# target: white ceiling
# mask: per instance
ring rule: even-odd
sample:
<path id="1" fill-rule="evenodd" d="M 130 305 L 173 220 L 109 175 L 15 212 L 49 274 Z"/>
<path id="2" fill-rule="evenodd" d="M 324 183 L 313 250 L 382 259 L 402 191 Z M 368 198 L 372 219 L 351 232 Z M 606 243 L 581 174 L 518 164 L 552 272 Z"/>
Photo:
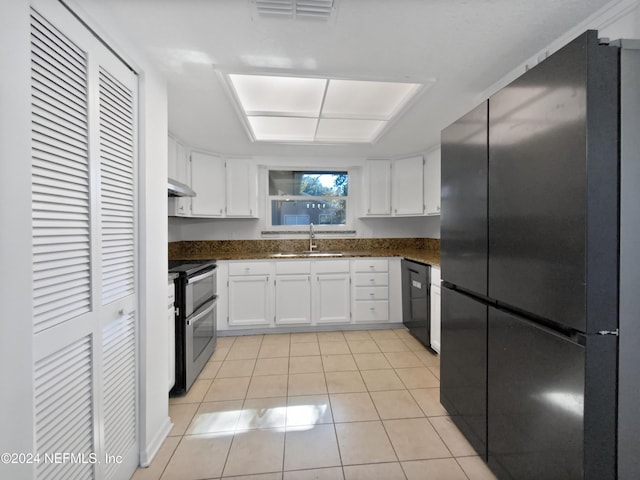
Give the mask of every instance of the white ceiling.
<path id="1" fill-rule="evenodd" d="M 136 46 L 152 60 L 168 80 L 170 130 L 189 145 L 218 152 L 233 154 L 360 156 L 398 155 L 420 151 L 438 144 L 441 129 L 473 106 L 477 96 L 513 69 L 606 5 L 611 0 L 338 0 L 336 16 L 327 22 L 260 17 L 255 14 L 251 0 L 74 0 L 97 22 L 116 26 Z M 418 82 L 436 81 L 375 144 L 327 146 L 252 144 L 216 70 L 228 73 L 291 73 L 301 75 Z"/>

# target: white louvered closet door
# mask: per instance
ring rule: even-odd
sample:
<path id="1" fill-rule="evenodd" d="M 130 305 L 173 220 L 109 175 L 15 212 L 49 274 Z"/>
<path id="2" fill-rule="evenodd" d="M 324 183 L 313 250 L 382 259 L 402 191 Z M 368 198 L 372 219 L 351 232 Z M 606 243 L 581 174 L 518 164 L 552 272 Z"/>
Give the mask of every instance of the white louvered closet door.
<path id="1" fill-rule="evenodd" d="M 137 422 L 137 332 L 135 287 L 136 217 L 135 178 L 136 81 L 136 77 L 112 55 L 104 55 L 96 65 L 97 69 L 99 136 L 99 204 L 100 286 L 101 362 L 103 433 L 103 443 L 106 455 L 121 456 L 123 464 L 135 467 L 138 463 Z M 128 478 L 132 472 L 113 461 L 105 464 L 105 476 L 107 480 Z"/>
<path id="2" fill-rule="evenodd" d="M 74 456 L 61 463 L 41 462 L 34 467 L 36 479 L 85 480 L 128 480 L 138 463 L 137 412 L 137 321 L 135 285 L 136 219 L 136 76 L 58 3 L 34 0 L 31 19 L 32 61 L 32 144 L 34 348 L 35 402 L 34 422 L 35 450 L 41 455 L 65 452 Z"/>

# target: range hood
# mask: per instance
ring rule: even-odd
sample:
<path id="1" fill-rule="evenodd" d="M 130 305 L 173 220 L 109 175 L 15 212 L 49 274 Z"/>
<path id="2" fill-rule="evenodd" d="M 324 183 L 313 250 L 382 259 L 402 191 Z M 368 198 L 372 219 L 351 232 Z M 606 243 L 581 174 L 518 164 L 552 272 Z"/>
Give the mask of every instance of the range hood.
<path id="1" fill-rule="evenodd" d="M 168 180 L 168 197 L 195 197 L 196 195 L 195 191 L 185 184 L 170 178 Z"/>

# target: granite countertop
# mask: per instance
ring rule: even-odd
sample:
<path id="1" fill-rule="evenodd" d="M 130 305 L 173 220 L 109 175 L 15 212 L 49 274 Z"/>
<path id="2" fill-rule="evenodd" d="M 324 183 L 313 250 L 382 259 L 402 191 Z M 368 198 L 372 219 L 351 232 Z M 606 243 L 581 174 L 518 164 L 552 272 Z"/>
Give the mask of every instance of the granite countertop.
<path id="1" fill-rule="evenodd" d="M 408 249 L 388 250 L 386 249 L 382 250 L 377 249 L 373 250 L 351 251 L 337 252 L 328 252 L 320 251 L 314 253 L 321 253 L 327 255 L 317 256 L 309 256 L 301 252 L 209 252 L 205 255 L 200 256 L 196 255 L 190 255 L 187 259 L 208 259 L 212 257 L 219 261 L 228 260 L 275 260 L 298 259 L 321 258 L 343 258 L 366 257 L 401 257 L 421 263 L 438 266 L 440 262 L 439 255 L 429 250 Z M 287 256 L 277 256 L 283 253 Z M 335 253 L 335 257 L 330 254 Z"/>
<path id="2" fill-rule="evenodd" d="M 319 248 L 314 253 L 323 255 L 313 256 L 303 253 L 308 247 L 308 241 L 281 241 L 277 242 L 267 241 L 201 241 L 179 242 L 170 245 L 169 253 L 171 259 L 191 259 L 242 260 L 272 260 L 318 258 L 390 257 L 401 257 L 421 263 L 436 266 L 440 266 L 439 241 L 428 239 L 377 239 L 351 240 L 327 240 L 319 239 L 317 243 Z M 335 256 L 330 255 L 335 252 Z"/>

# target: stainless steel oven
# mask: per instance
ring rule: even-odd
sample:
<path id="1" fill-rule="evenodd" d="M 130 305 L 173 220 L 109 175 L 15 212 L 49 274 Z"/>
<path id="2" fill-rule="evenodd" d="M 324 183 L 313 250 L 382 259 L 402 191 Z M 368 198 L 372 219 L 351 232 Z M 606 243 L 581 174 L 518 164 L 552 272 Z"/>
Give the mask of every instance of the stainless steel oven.
<path id="1" fill-rule="evenodd" d="M 215 349 L 216 341 L 217 304 L 216 285 L 216 268 L 215 261 L 172 261 L 170 265 L 170 272 L 178 273 L 178 277 L 175 281 L 176 292 L 176 382 L 170 393 L 174 396 L 181 395 L 187 392 L 205 365 Z"/>

